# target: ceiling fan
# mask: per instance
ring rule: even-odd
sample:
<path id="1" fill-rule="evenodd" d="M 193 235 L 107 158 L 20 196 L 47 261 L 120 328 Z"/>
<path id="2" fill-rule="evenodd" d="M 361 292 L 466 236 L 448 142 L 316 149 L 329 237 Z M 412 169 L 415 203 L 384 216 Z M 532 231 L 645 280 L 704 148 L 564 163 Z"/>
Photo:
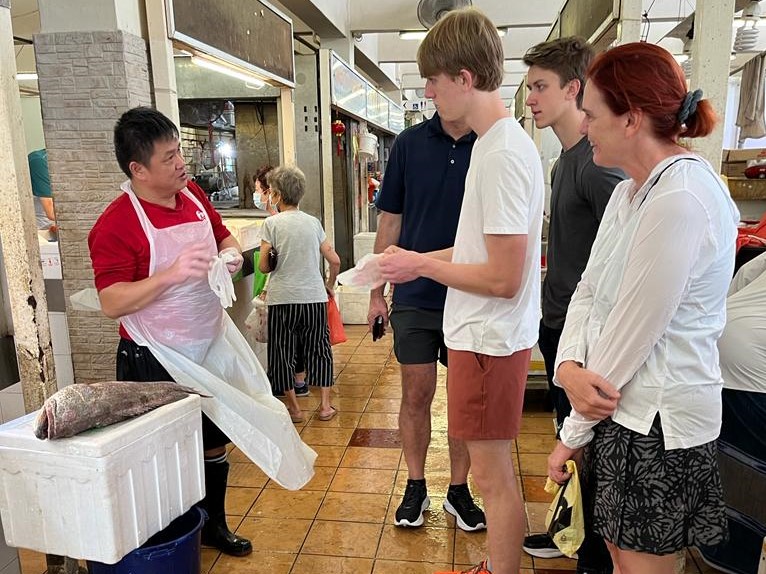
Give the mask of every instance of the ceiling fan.
<path id="1" fill-rule="evenodd" d="M 443 15 L 452 10 L 470 6 L 472 5 L 472 0 L 419 0 L 417 8 L 417 15 L 420 22 L 426 29 L 430 29 Z"/>

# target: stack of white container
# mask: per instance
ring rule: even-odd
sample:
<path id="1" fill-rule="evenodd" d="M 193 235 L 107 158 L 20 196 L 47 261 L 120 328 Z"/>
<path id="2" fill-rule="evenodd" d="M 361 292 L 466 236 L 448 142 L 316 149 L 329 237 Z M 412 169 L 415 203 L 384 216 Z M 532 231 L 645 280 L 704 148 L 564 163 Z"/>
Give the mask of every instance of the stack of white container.
<path id="1" fill-rule="evenodd" d="M 46 553 L 113 564 L 139 546 L 204 497 L 204 477 L 201 434 L 200 398 L 195 394 L 181 400 L 161 407 L 139 417 L 100 429 L 92 430 L 70 438 L 42 442 L 33 435 L 35 412 L 0 426 L 0 516 L 8 545 Z"/>

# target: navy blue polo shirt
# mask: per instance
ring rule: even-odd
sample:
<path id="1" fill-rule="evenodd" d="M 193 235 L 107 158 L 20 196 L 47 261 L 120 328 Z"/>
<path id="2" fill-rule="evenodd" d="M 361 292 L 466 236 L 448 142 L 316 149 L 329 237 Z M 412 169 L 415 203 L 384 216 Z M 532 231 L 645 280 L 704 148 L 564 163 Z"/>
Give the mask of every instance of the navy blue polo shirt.
<path id="1" fill-rule="evenodd" d="M 453 247 L 464 193 L 465 180 L 476 135 L 472 132 L 456 141 L 443 130 L 437 113 L 430 119 L 407 129 L 398 135 L 392 147 L 376 206 L 384 212 L 403 215 L 399 244 L 402 248 L 419 252 L 428 252 Z M 410 282 L 397 285 L 392 300 L 397 304 L 428 309 L 443 309 L 446 296 L 446 287 L 429 279 L 420 278 Z"/>

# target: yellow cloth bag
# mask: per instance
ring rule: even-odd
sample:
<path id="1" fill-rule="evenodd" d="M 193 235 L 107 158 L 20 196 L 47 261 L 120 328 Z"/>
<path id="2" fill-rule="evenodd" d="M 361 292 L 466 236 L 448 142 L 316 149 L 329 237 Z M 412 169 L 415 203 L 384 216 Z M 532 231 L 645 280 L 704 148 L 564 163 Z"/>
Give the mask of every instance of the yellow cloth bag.
<path id="1" fill-rule="evenodd" d="M 560 551 L 570 558 L 574 556 L 584 539 L 584 520 L 579 479 L 576 465 L 573 460 L 568 460 L 566 463 L 567 471 L 572 475 L 564 485 L 558 485 L 548 477 L 545 487 L 545 491 L 554 494 L 554 498 L 548 510 L 545 523 L 549 534 Z"/>

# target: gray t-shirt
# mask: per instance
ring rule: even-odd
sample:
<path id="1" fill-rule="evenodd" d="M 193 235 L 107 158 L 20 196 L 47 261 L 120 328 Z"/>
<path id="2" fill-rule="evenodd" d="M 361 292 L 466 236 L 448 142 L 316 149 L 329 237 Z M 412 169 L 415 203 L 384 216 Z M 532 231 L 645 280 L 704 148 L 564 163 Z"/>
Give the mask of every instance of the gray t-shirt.
<path id="1" fill-rule="evenodd" d="M 275 270 L 270 273 L 266 300 L 269 305 L 327 302 L 328 298 L 321 270 L 321 262 L 320 245 L 326 240 L 326 235 L 318 219 L 298 210 L 291 210 L 273 215 L 265 220 L 262 227 L 262 239 L 272 245 L 277 253 L 277 265 Z"/>
<path id="2" fill-rule="evenodd" d="M 598 167 L 593 163 L 592 150 L 587 138 L 583 137 L 578 143 L 568 150 L 562 152 L 552 171 L 552 189 L 547 254 L 547 270 L 542 293 L 543 323 L 551 329 L 562 329 L 570 300 L 586 266 L 599 224 L 614 187 L 626 177 L 620 170 Z"/>

